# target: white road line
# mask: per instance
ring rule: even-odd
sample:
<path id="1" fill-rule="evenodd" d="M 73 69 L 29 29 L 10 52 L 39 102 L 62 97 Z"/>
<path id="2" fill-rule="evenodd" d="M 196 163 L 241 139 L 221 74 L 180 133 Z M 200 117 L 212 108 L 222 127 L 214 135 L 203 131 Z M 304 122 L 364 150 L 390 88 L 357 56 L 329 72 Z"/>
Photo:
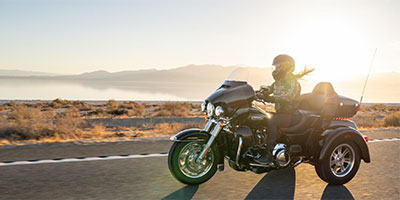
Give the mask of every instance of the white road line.
<path id="1" fill-rule="evenodd" d="M 145 155 L 129 155 L 117 156 L 97 157 L 76 158 L 70 158 L 51 160 L 24 161 L 4 162 L 0 163 L 0 167 L 3 166 L 27 165 L 41 164 L 54 163 L 75 162 L 94 161 L 107 160 L 128 159 L 142 158 L 157 157 L 164 157 L 169 155 L 167 154 L 149 154 Z"/>
<path id="2" fill-rule="evenodd" d="M 379 142 L 383 142 L 394 141 L 399 141 L 400 139 L 400 138 L 392 138 L 388 139 L 377 139 L 371 140 L 367 143 Z"/>
<path id="3" fill-rule="evenodd" d="M 160 153 L 158 154 L 151 154 L 131 155 L 109 156 L 90 157 L 74 158 L 57 159 L 49 160 L 43 160 L 21 161 L 16 161 L 0 162 L 0 167 L 3 166 L 7 166 L 26 165 L 44 164 L 53 163 L 58 163 L 75 162 L 96 161 L 108 160 L 129 159 L 143 158 L 160 157 L 165 157 L 169 155 L 165 153 Z M 400 138 L 392 138 L 388 139 L 374 139 L 369 141 L 368 143 L 380 142 L 399 141 L 400 141 Z"/>

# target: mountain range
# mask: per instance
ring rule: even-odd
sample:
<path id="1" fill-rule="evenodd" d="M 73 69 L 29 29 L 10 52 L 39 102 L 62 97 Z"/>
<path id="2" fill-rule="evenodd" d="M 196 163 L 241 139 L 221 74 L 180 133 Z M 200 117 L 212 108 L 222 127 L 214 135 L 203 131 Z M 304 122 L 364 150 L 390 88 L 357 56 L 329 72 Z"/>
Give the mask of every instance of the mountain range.
<path id="1" fill-rule="evenodd" d="M 43 72 L 32 71 L 20 70 L 16 70 L 0 69 L 0 76 L 55 76 L 60 74 L 58 74 Z"/>
<path id="2" fill-rule="evenodd" d="M 161 70 L 152 69 L 148 70 L 138 70 L 115 72 L 113 73 L 102 70 L 75 75 L 58 75 L 41 72 L 35 72 L 15 70 L 0 70 L 0 79 L 23 79 L 46 80 L 74 81 L 86 86 L 99 89 L 112 88 L 130 90 L 153 90 L 172 93 L 175 95 L 181 95 L 188 97 L 198 92 L 197 97 L 203 97 L 220 85 L 222 82 L 236 66 L 206 65 L 190 65 L 173 69 Z M 397 89 L 400 85 L 400 72 L 384 72 L 380 73 L 371 74 L 367 87 L 366 94 L 369 102 L 400 102 L 400 90 Z M 245 78 L 249 78 L 251 84 L 257 89 L 262 84 L 269 84 L 273 82 L 270 68 L 262 68 L 246 66 L 240 66 L 243 71 L 240 75 Z M 346 81 L 337 81 L 333 83 L 336 91 L 340 94 L 359 99 L 366 78 L 357 78 Z M 316 83 L 307 79 L 306 81 L 300 81 L 304 92 L 310 92 Z"/>

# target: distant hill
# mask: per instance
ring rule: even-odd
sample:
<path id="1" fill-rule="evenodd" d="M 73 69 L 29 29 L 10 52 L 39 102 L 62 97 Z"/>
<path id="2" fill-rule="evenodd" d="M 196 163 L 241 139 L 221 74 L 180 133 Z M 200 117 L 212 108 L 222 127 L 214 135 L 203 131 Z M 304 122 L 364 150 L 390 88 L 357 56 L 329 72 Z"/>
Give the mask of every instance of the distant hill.
<path id="1" fill-rule="evenodd" d="M 129 81 L 152 82 L 198 82 L 219 81 L 223 80 L 226 76 L 235 67 L 225 67 L 218 65 L 189 65 L 187 66 L 173 69 L 163 70 L 154 70 L 156 69 L 146 70 L 124 71 L 111 73 L 106 71 L 97 71 L 85 73 L 78 75 L 63 76 L 53 77 L 52 78 L 62 79 L 85 80 L 91 80 L 114 81 Z"/>
<path id="2" fill-rule="evenodd" d="M 73 81 L 88 87 L 99 89 L 112 88 L 127 90 L 136 90 L 158 92 L 165 92 L 190 99 L 194 97 L 201 99 L 209 94 L 218 87 L 229 74 L 236 66 L 206 65 L 188 65 L 186 66 L 172 69 L 162 70 L 157 70 L 153 69 L 149 70 L 124 71 L 111 73 L 102 70 L 75 75 L 54 76 L 44 75 L 45 73 L 36 72 L 26 73 L 9 73 L 13 76 L 6 75 L 0 71 L 0 78 L 15 79 L 59 80 L 66 81 Z M 371 74 L 364 97 L 369 102 L 400 102 L 400 91 L 398 88 L 400 85 L 400 72 L 385 72 L 381 73 Z M 241 66 L 243 70 L 242 77 L 247 77 L 254 89 L 258 89 L 261 84 L 267 85 L 272 83 L 271 68 L 262 68 L 246 66 Z M 358 100 L 360 98 L 365 79 L 364 77 L 348 81 L 339 81 L 333 82 L 334 88 L 339 94 L 353 98 Z M 300 81 L 303 93 L 311 91 L 317 83 L 306 78 Z"/>
<path id="3" fill-rule="evenodd" d="M 47 73 L 45 72 L 28 71 L 20 70 L 16 70 L 0 69 L 0 76 L 55 76 L 60 74 Z"/>

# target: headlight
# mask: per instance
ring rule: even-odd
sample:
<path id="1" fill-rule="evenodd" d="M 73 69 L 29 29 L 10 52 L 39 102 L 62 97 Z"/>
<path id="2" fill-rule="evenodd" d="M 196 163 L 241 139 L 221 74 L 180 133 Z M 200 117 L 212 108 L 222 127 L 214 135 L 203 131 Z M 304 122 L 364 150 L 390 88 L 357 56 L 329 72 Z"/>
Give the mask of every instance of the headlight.
<path id="1" fill-rule="evenodd" d="M 217 115 L 218 117 L 223 115 L 224 111 L 222 107 L 221 106 L 217 106 L 215 110 L 216 117 Z"/>
<path id="2" fill-rule="evenodd" d="M 208 117 L 211 117 L 213 115 L 214 109 L 214 105 L 213 105 L 210 103 L 208 103 L 207 108 L 207 113 Z"/>
<path id="3" fill-rule="evenodd" d="M 201 105 L 201 111 L 204 112 L 206 111 L 206 102 L 203 102 Z"/>

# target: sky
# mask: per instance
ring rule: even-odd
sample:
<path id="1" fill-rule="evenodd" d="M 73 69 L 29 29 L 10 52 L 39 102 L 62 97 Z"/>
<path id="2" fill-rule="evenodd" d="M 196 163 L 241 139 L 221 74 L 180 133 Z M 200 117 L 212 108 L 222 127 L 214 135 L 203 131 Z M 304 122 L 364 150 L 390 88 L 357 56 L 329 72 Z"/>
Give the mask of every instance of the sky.
<path id="1" fill-rule="evenodd" d="M 0 69 L 13 69 L 37 71 L 64 74 L 75 74 L 97 70 L 118 71 L 156 68 L 165 69 L 180 67 L 191 64 L 245 65 L 263 67 L 269 67 L 276 55 L 285 53 L 295 57 L 298 70 L 307 65 L 316 69 L 312 77 L 319 80 L 342 79 L 350 79 L 355 76 L 366 76 L 376 47 L 377 51 L 373 66 L 373 72 L 400 72 L 400 0 L 307 0 L 303 1 L 275 0 L 246 1 L 230 0 L 133 0 L 129 1 L 119 0 L 0 0 Z"/>

